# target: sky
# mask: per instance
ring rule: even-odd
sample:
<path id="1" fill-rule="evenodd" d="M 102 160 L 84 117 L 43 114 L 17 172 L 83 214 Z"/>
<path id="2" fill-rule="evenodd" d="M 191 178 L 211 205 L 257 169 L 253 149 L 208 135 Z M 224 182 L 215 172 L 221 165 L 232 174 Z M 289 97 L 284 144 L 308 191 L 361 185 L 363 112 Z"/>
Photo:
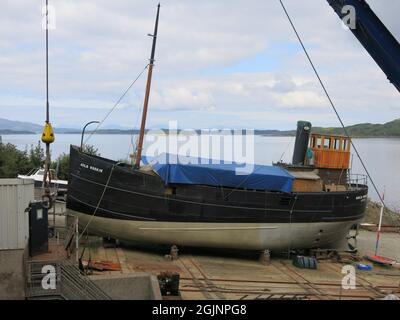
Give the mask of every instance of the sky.
<path id="1" fill-rule="evenodd" d="M 180 128 L 196 128 L 295 129 L 297 120 L 309 120 L 316 126 L 340 126 L 283 12 L 278 0 L 163 0 L 161 6 L 158 42 L 147 124 L 149 128 L 167 128 L 170 121 L 177 121 Z M 89 120 L 102 120 L 126 89 L 148 63 L 152 38 L 147 35 L 153 32 L 157 0 L 49 0 L 55 11 L 55 28 L 50 31 L 49 65 L 51 120 L 54 126 L 80 128 Z M 284 0 L 287 8 L 346 125 L 368 122 L 383 123 L 400 117 L 400 101 L 398 91 L 390 84 L 385 75 L 348 29 L 343 28 L 340 20 L 325 0 Z M 0 6 L 0 118 L 43 124 L 45 115 L 45 32 L 42 28 L 42 0 L 2 0 Z M 105 123 L 104 128 L 128 128 L 139 127 L 147 74 L 143 74 Z M 396 38 L 400 40 L 400 1 L 388 0 L 369 0 L 368 2 Z"/>

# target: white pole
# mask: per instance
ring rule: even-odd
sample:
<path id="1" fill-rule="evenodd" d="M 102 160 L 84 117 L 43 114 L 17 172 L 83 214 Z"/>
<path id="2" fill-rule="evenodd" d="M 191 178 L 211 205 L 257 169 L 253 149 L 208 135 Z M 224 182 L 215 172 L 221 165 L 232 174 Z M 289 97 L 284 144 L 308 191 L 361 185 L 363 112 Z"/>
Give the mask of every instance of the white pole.
<path id="1" fill-rule="evenodd" d="M 381 206 L 380 215 L 379 221 L 377 233 L 376 244 L 375 252 L 375 256 L 379 255 L 378 254 L 379 244 L 380 239 L 380 235 L 382 224 L 384 208 L 384 204 L 383 201 L 381 202 Z M 382 196 L 382 201 L 384 199 L 385 193 L 385 189 Z"/>
<path id="2" fill-rule="evenodd" d="M 381 230 L 382 224 L 383 214 L 384 208 L 383 204 L 381 205 L 380 216 L 378 228 L 379 233 Z"/>

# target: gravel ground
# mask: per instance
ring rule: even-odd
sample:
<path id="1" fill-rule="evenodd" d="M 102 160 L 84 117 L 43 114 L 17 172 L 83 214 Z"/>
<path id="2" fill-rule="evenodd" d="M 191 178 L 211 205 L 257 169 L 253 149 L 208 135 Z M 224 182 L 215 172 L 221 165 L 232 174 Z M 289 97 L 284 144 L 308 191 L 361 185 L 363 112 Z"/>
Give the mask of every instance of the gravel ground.
<path id="1" fill-rule="evenodd" d="M 378 254 L 380 255 L 400 261 L 400 233 L 382 233 L 380 239 L 380 244 Z M 357 239 L 357 246 L 359 250 L 361 255 L 368 253 L 374 253 L 375 249 L 376 237 L 376 232 L 372 232 L 364 230 L 360 230 L 360 233 Z"/>

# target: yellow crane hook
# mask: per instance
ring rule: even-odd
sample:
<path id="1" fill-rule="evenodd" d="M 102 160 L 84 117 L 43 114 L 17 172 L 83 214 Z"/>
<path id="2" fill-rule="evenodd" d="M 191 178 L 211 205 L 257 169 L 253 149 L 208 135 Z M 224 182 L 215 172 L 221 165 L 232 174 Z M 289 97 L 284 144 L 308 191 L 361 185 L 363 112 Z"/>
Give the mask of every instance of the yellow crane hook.
<path id="1" fill-rule="evenodd" d="M 42 137 L 41 139 L 43 143 L 50 143 L 54 142 L 55 138 L 54 132 L 52 126 L 49 122 L 46 122 L 44 127 L 43 130 Z"/>

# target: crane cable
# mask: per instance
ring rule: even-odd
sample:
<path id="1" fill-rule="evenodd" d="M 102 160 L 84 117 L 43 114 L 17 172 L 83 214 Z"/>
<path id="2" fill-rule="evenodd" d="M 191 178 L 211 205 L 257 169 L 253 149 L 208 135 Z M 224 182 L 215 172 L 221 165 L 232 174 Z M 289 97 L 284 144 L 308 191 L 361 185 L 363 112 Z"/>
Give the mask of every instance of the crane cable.
<path id="1" fill-rule="evenodd" d="M 282 7 L 296 35 L 307 57 L 308 61 L 309 61 L 314 72 L 317 77 L 320 84 L 322 88 L 342 127 L 346 136 L 350 141 L 352 146 L 355 151 L 358 158 L 373 186 L 376 192 L 383 207 L 386 207 L 384 200 L 381 195 L 364 162 L 361 157 L 344 124 L 338 112 L 336 107 L 331 98 L 312 60 L 298 32 L 283 2 L 283 0 L 279 0 Z"/>
<path id="2" fill-rule="evenodd" d="M 46 145 L 46 151 L 45 166 L 43 178 L 43 186 L 44 192 L 42 196 L 43 206 L 49 209 L 52 205 L 52 201 L 50 193 L 51 178 L 50 171 L 51 159 L 50 148 L 50 144 L 54 142 L 55 138 L 53 129 L 50 122 L 49 109 L 50 109 L 49 104 L 49 60 L 48 56 L 49 20 L 48 0 L 46 0 L 46 118 L 41 139 Z"/>

